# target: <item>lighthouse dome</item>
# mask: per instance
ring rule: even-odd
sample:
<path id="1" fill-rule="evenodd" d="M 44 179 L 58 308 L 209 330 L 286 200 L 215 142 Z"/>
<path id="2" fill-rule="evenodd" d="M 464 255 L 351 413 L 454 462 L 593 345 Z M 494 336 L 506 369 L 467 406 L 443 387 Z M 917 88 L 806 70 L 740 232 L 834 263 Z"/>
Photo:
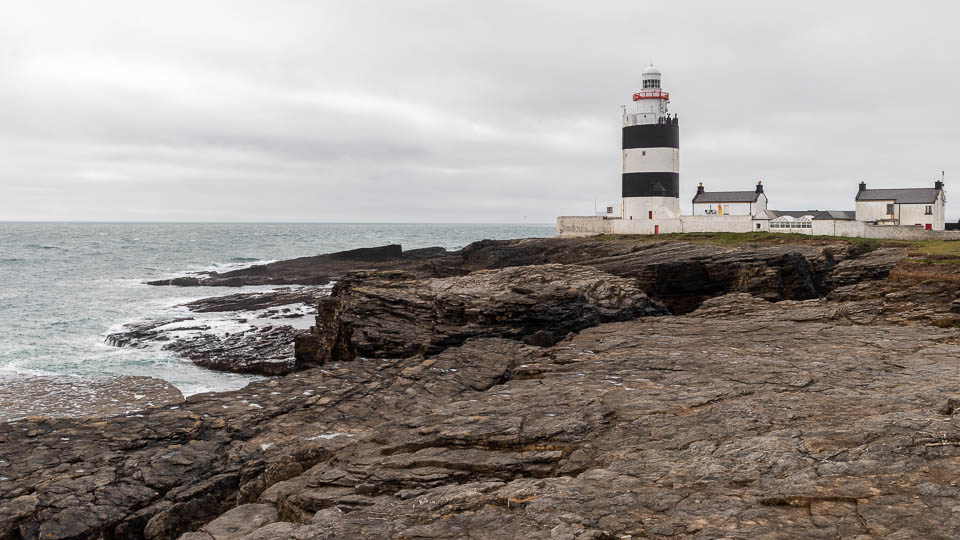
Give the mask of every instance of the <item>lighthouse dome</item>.
<path id="1" fill-rule="evenodd" d="M 641 74 L 645 77 L 650 76 L 654 76 L 659 77 L 661 74 L 661 72 L 651 64 L 650 66 L 645 69 Z"/>

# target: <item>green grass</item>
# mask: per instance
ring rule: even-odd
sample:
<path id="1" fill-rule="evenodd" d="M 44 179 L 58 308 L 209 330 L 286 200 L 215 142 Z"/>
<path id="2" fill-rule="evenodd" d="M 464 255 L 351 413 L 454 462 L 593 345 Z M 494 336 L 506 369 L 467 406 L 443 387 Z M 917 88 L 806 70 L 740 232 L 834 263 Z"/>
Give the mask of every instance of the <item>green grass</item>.
<path id="1" fill-rule="evenodd" d="M 716 233 L 679 233 L 652 235 L 599 235 L 592 238 L 607 241 L 625 241 L 639 243 L 659 241 L 671 241 L 699 243 L 722 246 L 795 244 L 812 244 L 819 245 L 834 244 L 839 242 L 850 244 L 860 253 L 866 253 L 874 250 L 881 246 L 881 241 L 874 239 L 823 236 L 789 233 L 780 233 L 760 232 L 740 233 L 718 232 Z"/>

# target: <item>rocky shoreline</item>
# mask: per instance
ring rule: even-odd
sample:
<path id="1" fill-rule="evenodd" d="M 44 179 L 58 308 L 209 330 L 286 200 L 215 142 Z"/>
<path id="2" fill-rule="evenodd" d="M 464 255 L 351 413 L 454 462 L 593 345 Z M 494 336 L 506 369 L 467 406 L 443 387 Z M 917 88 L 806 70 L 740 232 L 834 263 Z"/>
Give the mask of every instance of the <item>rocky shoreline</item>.
<path id="1" fill-rule="evenodd" d="M 924 278 L 909 270 L 902 247 L 867 250 L 848 242 L 732 246 L 619 239 L 480 241 L 460 251 L 386 249 L 308 258 L 196 279 L 206 285 L 336 283 L 329 296 L 319 296 L 315 327 L 297 333 L 292 373 L 252 383 L 241 391 L 189 396 L 184 402 L 108 418 L 30 418 L 0 424 L 0 538 L 183 538 L 187 540 L 343 538 L 813 538 L 952 538 L 960 528 L 958 506 L 960 349 L 959 280 Z M 194 306 L 201 310 L 230 305 L 269 309 L 269 299 L 236 296 Z"/>

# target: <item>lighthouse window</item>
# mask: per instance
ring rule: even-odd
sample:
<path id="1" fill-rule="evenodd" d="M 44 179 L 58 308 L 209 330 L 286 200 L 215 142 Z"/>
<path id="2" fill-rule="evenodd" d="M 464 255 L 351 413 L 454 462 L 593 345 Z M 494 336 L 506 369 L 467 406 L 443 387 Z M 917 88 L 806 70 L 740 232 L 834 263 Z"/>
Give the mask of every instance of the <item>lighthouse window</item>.
<path id="1" fill-rule="evenodd" d="M 659 88 L 660 86 L 660 81 L 655 79 L 647 79 L 643 81 L 643 87 L 646 88 Z"/>

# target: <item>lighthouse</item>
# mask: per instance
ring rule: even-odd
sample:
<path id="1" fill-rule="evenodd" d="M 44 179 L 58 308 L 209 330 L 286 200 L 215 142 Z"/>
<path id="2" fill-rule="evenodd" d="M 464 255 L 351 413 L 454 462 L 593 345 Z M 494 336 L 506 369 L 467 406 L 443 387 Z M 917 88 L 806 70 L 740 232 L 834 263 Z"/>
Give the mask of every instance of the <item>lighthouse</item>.
<path id="1" fill-rule="evenodd" d="M 622 220 L 653 220 L 674 219 L 679 217 L 679 137 L 678 118 L 668 111 L 669 93 L 661 88 L 661 72 L 651 64 L 642 74 L 642 89 L 633 95 L 633 100 L 636 104 L 636 113 L 630 113 L 624 109 L 622 126 Z"/>

